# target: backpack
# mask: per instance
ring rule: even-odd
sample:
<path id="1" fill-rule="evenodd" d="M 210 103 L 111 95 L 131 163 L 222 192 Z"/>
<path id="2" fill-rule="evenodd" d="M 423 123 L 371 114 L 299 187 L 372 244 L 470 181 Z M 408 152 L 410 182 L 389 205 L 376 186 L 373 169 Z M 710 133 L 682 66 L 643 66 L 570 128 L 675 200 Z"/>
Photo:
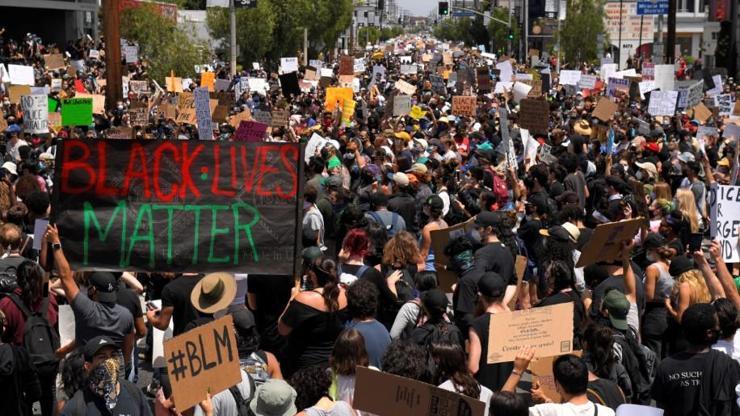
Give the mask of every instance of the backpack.
<path id="1" fill-rule="evenodd" d="M 241 395 L 241 392 L 238 387 L 238 384 L 231 387 L 228 390 L 231 394 L 235 402 L 238 416 L 247 416 L 252 415 L 249 405 L 253 398 L 255 394 L 256 387 L 255 382 L 249 374 L 247 376 L 249 380 L 250 389 L 250 393 L 249 397 L 245 398 Z"/>
<path id="2" fill-rule="evenodd" d="M 397 224 L 399 216 L 400 215 L 394 212 L 391 212 L 392 216 L 391 224 L 389 225 L 385 224 L 380 216 L 376 212 L 372 211 L 368 211 L 368 215 L 372 217 L 373 221 L 382 226 L 386 229 L 387 234 L 388 238 L 392 237 L 398 232 L 397 228 Z"/>
<path id="3" fill-rule="evenodd" d="M 17 284 L 16 267 L 12 266 L 8 266 L 3 272 L 0 272 L 0 293 L 5 294 L 9 294 L 14 292 L 18 288 Z"/>
<path id="4" fill-rule="evenodd" d="M 46 375 L 55 374 L 58 369 L 58 360 L 55 353 L 60 346 L 59 338 L 56 332 L 51 326 L 47 318 L 48 310 L 49 298 L 45 297 L 42 302 L 39 312 L 31 312 L 23 302 L 17 295 L 12 293 L 7 295 L 22 312 L 26 318 L 23 338 L 24 342 L 24 346 L 28 352 L 31 361 L 41 375 Z"/>
<path id="5" fill-rule="evenodd" d="M 355 281 L 362 277 L 362 276 L 370 267 L 364 264 L 361 266 L 359 268 L 355 274 L 344 272 L 342 270 L 341 264 L 337 264 L 337 273 L 339 276 L 339 281 L 343 284 L 349 286 Z"/>
<path id="6" fill-rule="evenodd" d="M 268 361 L 266 353 L 260 350 L 251 353 L 249 357 L 240 360 L 240 368 L 245 371 L 249 377 L 251 382 L 257 386 L 262 385 L 271 378 L 268 369 Z"/>
<path id="7" fill-rule="evenodd" d="M 627 335 L 614 331 L 614 341 L 613 349 L 619 363 L 623 365 L 629 376 L 632 386 L 632 393 L 631 402 L 635 404 L 650 404 L 650 390 L 655 373 L 655 367 L 648 369 L 650 360 L 646 355 L 646 353 L 637 341 L 633 334 L 628 331 Z M 655 360 L 655 356 L 652 352 L 652 360 Z"/>

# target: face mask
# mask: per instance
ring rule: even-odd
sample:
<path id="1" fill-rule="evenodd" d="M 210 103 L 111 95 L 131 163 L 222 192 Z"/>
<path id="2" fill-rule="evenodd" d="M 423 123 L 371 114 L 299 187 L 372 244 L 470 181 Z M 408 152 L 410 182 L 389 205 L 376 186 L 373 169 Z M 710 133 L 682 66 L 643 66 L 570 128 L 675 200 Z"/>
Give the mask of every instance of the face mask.
<path id="1" fill-rule="evenodd" d="M 651 262 L 656 262 L 657 260 L 657 256 L 652 252 L 647 252 L 646 257 L 647 260 Z"/>
<path id="2" fill-rule="evenodd" d="M 119 378 L 123 377 L 124 369 L 122 355 L 119 353 L 117 357 L 108 358 L 93 369 L 88 377 L 87 382 L 88 387 L 91 392 L 104 400 L 108 409 L 114 409 L 117 403 L 118 395 L 116 388 Z"/>
<path id="3" fill-rule="evenodd" d="M 642 181 L 644 177 L 643 173 L 640 171 L 638 171 L 635 176 L 638 181 Z"/>

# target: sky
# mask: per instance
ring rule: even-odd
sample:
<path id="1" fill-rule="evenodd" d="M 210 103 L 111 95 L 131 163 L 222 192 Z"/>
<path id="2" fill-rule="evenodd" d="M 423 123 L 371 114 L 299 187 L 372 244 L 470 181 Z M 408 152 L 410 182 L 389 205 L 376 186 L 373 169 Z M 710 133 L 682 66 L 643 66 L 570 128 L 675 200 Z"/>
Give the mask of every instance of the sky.
<path id="1" fill-rule="evenodd" d="M 418 16 L 427 16 L 431 10 L 437 7 L 437 1 L 433 0 L 396 0 L 399 7 L 409 10 L 413 15 Z"/>

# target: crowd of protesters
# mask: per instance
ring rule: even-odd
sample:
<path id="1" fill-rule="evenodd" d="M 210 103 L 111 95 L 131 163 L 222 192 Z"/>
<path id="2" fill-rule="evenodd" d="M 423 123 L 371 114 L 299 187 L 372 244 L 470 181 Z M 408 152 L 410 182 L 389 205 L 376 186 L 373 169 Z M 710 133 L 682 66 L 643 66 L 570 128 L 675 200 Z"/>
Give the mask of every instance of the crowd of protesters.
<path id="1" fill-rule="evenodd" d="M 549 105 L 548 131 L 530 132 L 518 125 L 520 106 L 510 88 L 482 90 L 470 73 L 495 63 L 477 51 L 418 36 L 403 36 L 365 55 L 365 70 L 355 88 L 356 112 L 348 116 L 325 110 L 325 87 L 340 85 L 338 58 L 323 64 L 334 71 L 330 79 L 308 85 L 300 96 L 283 97 L 276 73 L 243 70 L 238 77 L 266 77 L 267 88 L 235 96 L 225 123 L 215 124 L 214 140 L 233 140 L 235 127 L 227 121 L 242 112 L 287 107 L 291 114 L 288 126 L 268 129 L 265 141 L 307 142 L 314 133 L 332 142 L 307 156 L 300 276 L 264 276 L 223 273 L 201 274 L 77 272 L 70 268 L 57 228 L 50 224 L 36 250 L 33 241 L 35 220 L 49 218 L 56 147 L 60 140 L 105 140 L 110 129 L 129 125 L 127 109 L 141 100 L 149 104 L 148 125 L 133 127 L 136 139 L 198 140 L 198 128 L 169 118 L 157 108 L 178 98 L 147 76 L 146 56 L 127 66 L 128 79 L 148 81 L 150 94 L 132 92 L 87 126 L 52 128 L 48 134 L 25 134 L 22 108 L 8 96 L 9 84 L 0 85 L 4 129 L 0 175 L 0 293 L 0 415 L 30 415 L 35 402 L 42 415 L 133 415 L 193 413 L 211 415 L 358 415 L 368 412 L 354 408 L 356 367 L 363 366 L 432 384 L 485 402 L 487 415 L 613 415 L 622 403 L 664 408 L 666 415 L 737 415 L 740 349 L 737 331 L 740 300 L 737 264 L 725 264 L 721 243 L 710 239 L 709 196 L 718 185 L 736 185 L 738 137 L 725 133 L 740 117 L 714 115 L 699 122 L 688 109 L 669 117 L 652 117 L 641 94 L 617 93 L 612 99 L 619 107 L 607 123 L 591 114 L 606 87 L 602 79 L 590 91 L 560 85 L 553 64 L 533 68 L 513 62 L 514 72 L 549 74 L 541 94 Z M 153 329 L 172 329 L 176 337 L 225 313 L 233 314 L 243 381 L 190 409 L 179 409 L 165 370 L 157 371 L 148 387 L 135 385 L 140 369 L 150 368 Z M 487 363 L 492 315 L 565 303 L 573 304 L 573 347 L 582 353 L 554 358 L 552 369 L 557 397 L 537 382 L 520 383 L 537 351 L 524 347 L 513 362 Z M 52 86 L 52 79 L 62 79 L 61 87 L 47 92 L 51 100 L 104 91 L 105 62 L 89 56 L 91 48 L 105 55 L 104 41 L 86 38 L 67 45 L 47 45 L 30 33 L 25 39 L 0 41 L 1 63 L 34 65 L 36 87 Z M 617 260 L 575 267 L 598 224 L 638 218 L 644 222 L 635 236 L 624 240 Z M 416 88 L 410 99 L 424 114 L 392 116 L 396 82 L 401 78 Z M 75 320 L 74 341 L 59 346 L 59 305 L 70 304 Z M 468 229 L 435 254 L 431 232 L 469 221 Z M 453 115 L 452 96 L 473 94 L 477 100 L 474 116 Z M 67 69 L 46 69 L 43 55 L 64 52 Z M 516 257 L 526 257 L 522 284 L 517 284 Z M 401 74 L 402 58 L 418 65 L 416 72 Z M 530 139 L 550 152 L 524 153 Z M 216 78 L 230 80 L 227 67 L 215 63 Z M 715 128 L 715 134 L 695 138 L 699 125 Z M 138 295 L 162 304 L 143 309 Z M 725 92 L 735 92 L 731 79 L 723 78 Z M 598 74 L 598 67 L 582 66 L 583 73 Z M 453 285 L 444 284 L 442 274 L 455 276 Z M 487 71 L 494 86 L 499 71 Z"/>

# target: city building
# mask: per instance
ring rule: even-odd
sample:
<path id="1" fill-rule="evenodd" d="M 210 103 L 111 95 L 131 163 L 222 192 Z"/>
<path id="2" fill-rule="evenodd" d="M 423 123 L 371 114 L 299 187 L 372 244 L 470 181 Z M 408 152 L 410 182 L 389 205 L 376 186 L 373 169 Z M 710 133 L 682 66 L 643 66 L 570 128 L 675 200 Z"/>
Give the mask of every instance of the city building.
<path id="1" fill-rule="evenodd" d="M 87 34 L 93 37 L 98 35 L 98 16 L 99 0 L 1 0 L 0 5 L 1 24 L 6 30 L 6 38 L 23 39 L 28 32 L 40 37 L 46 42 L 53 42 L 62 47 L 66 46 L 66 43 L 80 38 Z"/>

